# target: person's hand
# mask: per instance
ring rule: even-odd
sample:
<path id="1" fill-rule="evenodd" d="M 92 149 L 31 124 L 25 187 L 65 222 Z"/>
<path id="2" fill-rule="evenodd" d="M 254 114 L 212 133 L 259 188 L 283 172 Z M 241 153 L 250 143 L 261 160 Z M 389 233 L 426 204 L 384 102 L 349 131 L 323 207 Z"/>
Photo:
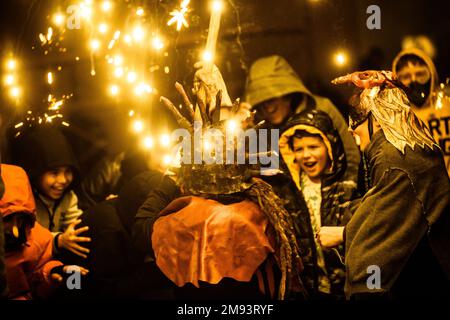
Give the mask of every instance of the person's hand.
<path id="1" fill-rule="evenodd" d="M 92 238 L 88 237 L 79 237 L 80 234 L 87 231 L 89 228 L 88 226 L 77 229 L 74 228 L 81 222 L 81 220 L 77 220 L 68 226 L 65 232 L 61 234 L 58 238 L 58 247 L 66 249 L 79 256 L 87 259 L 87 254 L 89 253 L 89 249 L 85 248 L 78 244 L 80 242 L 90 242 Z"/>
<path id="2" fill-rule="evenodd" d="M 63 271 L 61 272 L 66 274 L 70 271 L 76 269 L 74 270 L 79 270 L 79 271 L 83 277 L 84 276 L 88 274 L 89 270 L 86 269 L 82 267 L 74 265 L 69 265 L 61 267 L 63 268 L 61 269 L 57 267 L 56 269 L 59 270 L 57 271 L 51 273 L 51 280 L 57 283 L 61 283 L 63 280 L 63 274 L 62 274 L 58 272 L 59 271 Z"/>
<path id="3" fill-rule="evenodd" d="M 233 104 L 230 98 L 224 81 L 220 71 L 215 64 L 211 66 L 213 67 L 209 67 L 207 63 L 203 61 L 198 61 L 200 62 L 195 63 L 194 68 L 198 69 L 194 76 L 194 88 L 193 90 L 199 99 L 204 99 L 206 104 L 206 97 L 199 96 L 201 93 L 200 87 L 204 87 L 211 100 L 210 107 L 211 105 L 211 112 L 216 105 L 215 100 L 218 92 L 222 91 L 221 106 L 232 106 Z"/>
<path id="4" fill-rule="evenodd" d="M 317 238 L 322 247 L 326 248 L 330 248 L 335 247 L 343 243 L 343 237 L 344 227 L 328 227 L 324 226 L 323 228 L 322 226 L 317 236 Z"/>

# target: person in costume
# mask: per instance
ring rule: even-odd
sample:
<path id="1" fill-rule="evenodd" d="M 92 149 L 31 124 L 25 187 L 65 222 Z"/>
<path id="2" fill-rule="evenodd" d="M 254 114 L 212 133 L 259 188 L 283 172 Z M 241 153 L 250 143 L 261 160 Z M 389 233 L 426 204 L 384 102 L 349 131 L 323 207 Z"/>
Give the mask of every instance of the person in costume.
<path id="1" fill-rule="evenodd" d="M 179 287 L 185 287 L 187 283 L 208 290 L 223 286 L 226 290 L 221 291 L 219 295 L 208 297 L 223 298 L 252 298 L 262 297 L 258 290 L 271 297 L 275 297 L 275 266 L 279 265 L 280 275 L 277 297 L 281 299 L 287 298 L 292 291 L 298 292 L 304 289 L 297 273 L 302 270 L 302 262 L 300 257 L 292 219 L 268 184 L 256 177 L 260 173 L 258 165 L 204 163 L 196 165 L 192 162 L 180 165 L 176 181 L 168 182 L 160 188 L 152 191 L 138 211 L 133 229 L 133 238 L 136 246 L 146 253 L 146 259 L 154 259 L 161 271 Z M 225 133 L 226 122 L 224 118 L 238 116 L 237 107 L 227 106 L 226 102 L 231 100 L 226 93 L 226 89 L 218 68 L 213 66 L 212 72 L 204 72 L 203 67 L 197 74 L 194 82 L 202 125 L 201 130 L 214 129 Z M 177 84 L 176 86 L 185 103 L 184 113 L 177 108 L 167 99 L 163 97 L 162 101 L 173 114 L 180 126 L 193 133 L 195 129 L 194 122 L 197 118 L 189 98 L 182 87 Z M 216 102 L 211 107 L 211 101 Z"/>
<path id="2" fill-rule="evenodd" d="M 368 176 L 371 188 L 364 197 L 350 207 L 355 211 L 346 228 L 338 227 L 319 234 L 319 240 L 324 247 L 332 247 L 345 241 L 345 253 L 346 275 L 345 293 L 348 299 L 378 298 L 431 297 L 443 298 L 449 295 L 450 263 L 450 182 L 447 175 L 441 151 L 425 124 L 413 113 L 411 104 L 400 83 L 393 77 L 391 72 L 381 71 L 367 71 L 350 74 L 333 80 L 334 85 L 349 83 L 356 86 L 358 90 L 351 100 L 350 126 L 354 135 L 360 140 L 360 147 L 364 153 L 368 162 Z"/>

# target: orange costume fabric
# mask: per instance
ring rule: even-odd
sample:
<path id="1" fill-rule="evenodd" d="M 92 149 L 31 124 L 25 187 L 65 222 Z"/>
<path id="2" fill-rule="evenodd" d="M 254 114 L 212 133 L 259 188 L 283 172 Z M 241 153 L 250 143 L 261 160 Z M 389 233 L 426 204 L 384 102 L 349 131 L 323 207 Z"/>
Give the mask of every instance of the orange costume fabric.
<path id="1" fill-rule="evenodd" d="M 228 205 L 224 205 L 216 201 L 191 196 L 179 198 L 173 201 L 160 213 L 161 217 L 154 224 L 152 236 L 152 244 L 158 266 L 167 277 L 180 287 L 190 282 L 199 288 L 199 281 L 216 284 L 226 277 L 245 282 L 250 281 L 258 268 L 270 253 L 275 252 L 266 233 L 268 221 L 261 209 L 254 203 L 248 200 Z"/>
<path id="2" fill-rule="evenodd" d="M 52 284 L 50 277 L 50 271 L 55 267 L 63 264 L 58 261 L 52 260 L 52 237 L 51 233 L 36 222 L 33 227 L 27 229 L 27 242 L 19 251 L 5 252 L 6 274 L 9 294 L 8 299 L 30 299 L 34 297 L 45 298 L 51 292 Z M 5 192 L 3 196 L 0 200 L 0 213 L 3 218 L 18 212 L 29 214 L 35 222 L 36 209 L 32 191 L 26 173 L 22 168 L 16 166 L 1 164 L 1 175 L 5 185 Z"/>

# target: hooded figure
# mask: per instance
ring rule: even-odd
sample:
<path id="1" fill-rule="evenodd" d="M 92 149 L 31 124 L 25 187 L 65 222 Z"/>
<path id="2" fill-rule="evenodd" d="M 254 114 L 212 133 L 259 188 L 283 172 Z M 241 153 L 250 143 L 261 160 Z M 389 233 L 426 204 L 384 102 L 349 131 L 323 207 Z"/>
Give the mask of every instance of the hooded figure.
<path id="1" fill-rule="evenodd" d="M 347 124 L 342 115 L 330 100 L 313 94 L 307 89 L 300 78 L 284 58 L 280 56 L 275 55 L 262 58 L 254 62 L 250 69 L 246 84 L 245 99 L 253 108 L 258 110 L 257 114 L 262 113 L 261 109 L 264 109 L 264 104 L 279 98 L 286 98 L 289 105 L 284 113 L 279 111 L 278 115 L 272 110 L 268 111 L 265 118 L 270 122 L 281 122 L 270 127 L 280 128 L 285 124 L 289 117 L 306 109 L 316 108 L 324 112 L 332 119 L 334 127 L 336 128 L 343 144 L 347 162 L 347 167 L 345 171 L 347 179 L 357 181 L 360 156 L 358 149 L 354 140 L 348 131 Z M 279 107 L 281 111 L 284 107 Z"/>
<path id="2" fill-rule="evenodd" d="M 49 231 L 42 227 L 36 220 L 36 210 L 33 195 L 26 174 L 21 167 L 1 164 L 1 174 L 6 187 L 5 192 L 0 202 L 0 212 L 6 225 L 7 221 L 20 218 L 21 223 L 17 223 L 17 227 L 12 227 L 12 232 L 8 231 L 5 238 L 5 256 L 7 280 L 9 292 L 8 299 L 29 299 L 35 297 L 46 298 L 50 292 L 52 283 L 51 278 L 51 270 L 56 267 L 61 266 L 61 262 L 52 260 L 52 237 Z"/>
<path id="3" fill-rule="evenodd" d="M 321 226 L 344 226 L 349 218 L 345 209 L 354 195 L 357 186 L 353 181 L 345 180 L 345 172 L 347 168 L 347 162 L 341 139 L 330 118 L 325 112 L 314 109 L 301 112 L 290 119 L 284 128 L 279 141 L 280 153 L 286 165 L 289 176 L 285 178 L 284 187 L 275 189 L 285 202 L 286 209 L 293 215 L 299 238 L 300 248 L 305 267 L 302 274 L 305 282 L 312 295 L 318 292 L 343 296 L 344 272 L 344 267 L 336 251 L 324 251 L 315 238 Z M 325 145 L 324 156 L 328 159 L 326 165 L 320 167 L 320 155 L 303 158 L 315 165 L 311 167 L 307 161 L 305 170 L 321 170 L 320 183 L 312 184 L 307 173 L 302 172 L 303 164 L 296 159 L 297 150 L 293 146 L 293 138 L 300 139 L 305 136 L 317 137 Z M 339 247 L 339 253 L 343 255 L 343 248 Z M 314 191 L 316 185 L 318 189 L 315 195 Z"/>
<path id="4" fill-rule="evenodd" d="M 450 129 L 449 125 L 450 117 L 450 97 L 444 93 L 444 88 L 440 86 L 437 72 L 433 62 L 424 52 L 418 49 L 407 49 L 399 53 L 393 61 L 392 70 L 394 74 L 403 85 L 407 87 L 406 93 L 410 102 L 414 112 L 428 127 L 444 153 L 444 158 L 448 174 L 450 175 Z"/>
<path id="5" fill-rule="evenodd" d="M 390 72 L 367 71 L 355 73 L 333 80 L 335 84 L 352 83 L 362 90 L 351 103 L 354 111 L 350 120 L 354 134 L 360 136 L 361 143 L 368 165 L 371 188 L 359 202 L 355 203 L 353 216 L 345 228 L 346 268 L 346 280 L 345 291 L 348 298 L 382 296 L 398 298 L 405 297 L 435 297 L 442 298 L 449 293 L 450 263 L 450 182 L 445 170 L 442 154 L 425 125 L 415 115 L 406 95 Z"/>
<path id="6" fill-rule="evenodd" d="M 56 253 L 58 251 L 57 240 L 57 236 L 62 233 L 74 222 L 81 216 L 82 212 L 78 207 L 78 199 L 76 195 L 72 190 L 73 186 L 77 181 L 79 174 L 79 170 L 77 162 L 70 145 L 61 131 L 54 127 L 46 125 L 30 129 L 25 133 L 23 137 L 19 137 L 14 143 L 13 148 L 13 153 L 16 161 L 28 173 L 35 197 L 36 201 L 37 215 L 37 220 L 41 225 L 50 230 L 55 238 L 54 248 Z M 59 167 L 63 167 L 70 168 L 71 174 L 73 178 L 72 182 L 67 184 L 64 190 L 58 195 L 58 199 L 49 197 L 42 189 L 41 182 L 43 175 Z"/>

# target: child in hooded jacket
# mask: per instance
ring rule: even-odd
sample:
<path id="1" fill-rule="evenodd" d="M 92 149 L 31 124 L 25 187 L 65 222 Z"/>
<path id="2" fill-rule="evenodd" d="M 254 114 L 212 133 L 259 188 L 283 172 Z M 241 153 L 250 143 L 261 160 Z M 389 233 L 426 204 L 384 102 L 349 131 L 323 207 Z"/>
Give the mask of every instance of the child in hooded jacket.
<path id="1" fill-rule="evenodd" d="M 79 175 L 79 171 L 76 159 L 70 146 L 62 132 L 56 128 L 48 125 L 31 129 L 13 143 L 13 153 L 16 163 L 23 167 L 29 176 L 36 202 L 37 220 L 41 225 L 51 231 L 53 236 L 53 250 L 55 254 L 60 254 L 62 248 L 86 259 L 89 250 L 82 245 L 82 243 L 89 242 L 91 238 L 78 236 L 88 230 L 87 227 L 76 229 L 77 225 L 81 222 L 80 218 L 82 213 L 78 206 L 78 199 L 73 189 Z"/>
<path id="2" fill-rule="evenodd" d="M 4 196 L 0 200 L 0 212 L 4 222 L 5 256 L 6 274 L 8 289 L 7 298 L 12 299 L 26 300 L 36 298 L 48 298 L 57 283 L 63 280 L 62 274 L 72 266 L 64 266 L 60 261 L 52 260 L 52 234 L 36 221 L 36 208 L 31 188 L 26 174 L 22 168 L 16 166 L 1 164 L 1 173 L 5 186 Z M 82 275 L 86 275 L 88 271 L 83 268 L 79 268 Z"/>

